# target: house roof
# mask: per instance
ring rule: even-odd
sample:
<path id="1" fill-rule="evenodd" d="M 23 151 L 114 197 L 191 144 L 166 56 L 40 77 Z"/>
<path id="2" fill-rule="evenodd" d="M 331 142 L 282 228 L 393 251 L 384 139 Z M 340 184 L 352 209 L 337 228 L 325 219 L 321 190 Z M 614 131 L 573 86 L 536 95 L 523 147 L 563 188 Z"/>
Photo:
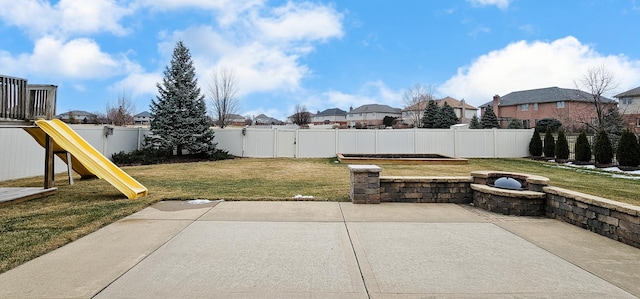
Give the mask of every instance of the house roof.
<path id="1" fill-rule="evenodd" d="M 354 109 L 351 111 L 347 113 L 349 114 L 362 113 L 392 113 L 399 114 L 401 113 L 401 109 L 397 108 L 393 108 L 387 105 L 373 104 L 367 104 Z"/>
<path id="2" fill-rule="evenodd" d="M 150 112 L 146 111 L 144 111 L 139 113 L 135 115 L 133 116 L 135 117 L 151 117 L 151 116 Z"/>
<path id="3" fill-rule="evenodd" d="M 446 103 L 450 106 L 454 108 L 462 108 L 463 102 L 455 99 L 451 97 L 447 96 L 446 98 L 440 99 L 435 100 L 436 104 L 441 107 Z M 403 111 L 421 111 L 425 109 L 428 103 L 428 99 L 415 104 L 403 109 Z M 477 110 L 479 109 L 469 104 L 464 102 L 465 110 Z"/>
<path id="4" fill-rule="evenodd" d="M 524 104 L 539 103 L 548 103 L 561 101 L 590 102 L 592 98 L 592 94 L 576 89 L 568 89 L 556 87 L 545 88 L 528 90 L 512 92 L 500 98 L 499 106 L 508 106 Z M 615 103 L 615 101 L 605 97 L 601 97 L 601 101 L 605 103 Z M 491 101 L 480 106 L 481 107 L 486 107 L 493 104 Z"/>
<path id="5" fill-rule="evenodd" d="M 318 117 L 329 116 L 346 116 L 347 114 L 347 112 L 338 108 L 330 108 L 332 109 L 327 109 L 314 115 L 314 116 Z"/>
<path id="6" fill-rule="evenodd" d="M 632 89 L 619 94 L 614 96 L 615 98 L 630 97 L 640 97 L 640 87 L 639 87 Z"/>
<path id="7" fill-rule="evenodd" d="M 69 117 L 69 115 L 73 115 L 75 117 L 83 117 L 96 116 L 96 114 L 85 111 L 79 110 L 72 110 L 58 115 L 55 117 L 61 117 L 66 116 L 64 117 Z"/>
<path id="8" fill-rule="evenodd" d="M 264 114 L 260 114 L 254 118 L 255 121 L 265 123 L 281 123 L 281 121 L 277 119 L 270 117 Z"/>
<path id="9" fill-rule="evenodd" d="M 244 116 L 237 114 L 229 114 L 228 117 L 229 120 L 240 120 L 240 119 L 244 120 L 245 118 Z"/>

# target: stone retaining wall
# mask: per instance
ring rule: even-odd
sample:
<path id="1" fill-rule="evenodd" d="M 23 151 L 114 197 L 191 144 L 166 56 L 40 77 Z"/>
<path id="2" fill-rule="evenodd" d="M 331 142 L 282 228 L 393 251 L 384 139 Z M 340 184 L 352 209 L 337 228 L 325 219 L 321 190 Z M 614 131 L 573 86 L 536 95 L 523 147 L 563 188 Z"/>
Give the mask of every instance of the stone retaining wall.
<path id="1" fill-rule="evenodd" d="M 599 234 L 635 247 L 640 248 L 640 207 L 611 200 L 552 186 L 543 188 L 547 195 L 546 214 L 547 217 L 553 218 L 587 229 Z"/>
<path id="2" fill-rule="evenodd" d="M 385 177 L 380 177 L 380 202 L 399 202 L 422 203 L 470 203 L 473 197 L 470 185 L 472 181 L 472 177 L 400 177 L 389 176 Z"/>
<path id="3" fill-rule="evenodd" d="M 381 168 L 374 165 L 349 165 L 351 176 L 351 185 L 350 198 L 354 204 L 376 204 L 381 202 L 444 203 L 469 203 L 473 201 L 477 206 L 495 212 L 514 215 L 542 215 L 579 226 L 615 240 L 640 248 L 640 207 L 556 187 L 548 186 L 548 178 L 530 175 L 488 171 L 473 172 L 471 177 L 380 177 Z M 499 175 L 512 174 L 524 181 L 528 191 L 518 191 L 498 189 L 487 185 Z"/>
<path id="4" fill-rule="evenodd" d="M 471 189 L 474 190 L 473 195 L 473 201 L 474 205 L 489 211 L 506 215 L 527 216 L 540 216 L 545 215 L 545 201 L 546 197 L 545 193 L 526 190 L 522 191 L 518 191 L 501 189 L 481 184 L 471 184 Z"/>

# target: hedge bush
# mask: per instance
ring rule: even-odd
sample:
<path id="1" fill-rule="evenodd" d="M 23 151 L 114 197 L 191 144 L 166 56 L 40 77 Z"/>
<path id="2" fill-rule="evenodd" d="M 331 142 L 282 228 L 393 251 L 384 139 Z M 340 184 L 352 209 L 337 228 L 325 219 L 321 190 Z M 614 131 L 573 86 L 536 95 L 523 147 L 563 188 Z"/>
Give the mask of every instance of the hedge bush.
<path id="1" fill-rule="evenodd" d="M 640 163 L 640 152 L 638 148 L 638 141 L 634 133 L 628 130 L 624 130 L 619 140 L 617 149 L 616 154 L 616 158 L 620 166 L 637 167 Z"/>
<path id="2" fill-rule="evenodd" d="M 576 142 L 574 149 L 575 156 L 575 160 L 581 162 L 590 162 L 592 158 L 592 155 L 591 146 L 588 141 L 586 133 L 583 130 L 579 135 Z"/>
<path id="3" fill-rule="evenodd" d="M 542 141 L 539 132 L 536 127 L 534 131 L 533 135 L 531 138 L 529 145 L 529 151 L 531 155 L 531 156 L 538 157 L 542 156 L 542 152 L 543 150 L 542 145 Z"/>
<path id="4" fill-rule="evenodd" d="M 544 156 L 548 158 L 553 158 L 555 155 L 555 142 L 554 138 L 552 134 L 552 129 L 548 128 L 545 134 L 543 152 L 544 150 Z"/>
<path id="5" fill-rule="evenodd" d="M 614 156 L 612 145 L 610 140 L 606 132 L 601 129 L 597 134 L 595 143 L 594 148 L 594 154 L 596 163 L 603 164 L 611 164 Z"/>
<path id="6" fill-rule="evenodd" d="M 556 159 L 563 160 L 567 160 L 569 157 L 569 153 L 570 153 L 567 139 L 563 130 L 559 130 L 556 144 L 555 149 L 555 155 Z"/>

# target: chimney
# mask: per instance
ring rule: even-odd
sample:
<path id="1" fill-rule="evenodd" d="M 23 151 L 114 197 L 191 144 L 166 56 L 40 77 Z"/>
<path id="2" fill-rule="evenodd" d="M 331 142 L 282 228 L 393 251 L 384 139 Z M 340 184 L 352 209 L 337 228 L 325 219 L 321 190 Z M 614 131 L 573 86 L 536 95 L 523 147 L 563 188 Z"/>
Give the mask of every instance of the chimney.
<path id="1" fill-rule="evenodd" d="M 461 106 L 461 110 L 460 123 L 465 123 L 464 120 L 466 120 L 466 111 L 465 102 L 464 98 L 460 100 Z"/>
<path id="2" fill-rule="evenodd" d="M 350 110 L 350 112 L 353 111 L 353 107 L 351 105 L 350 108 L 349 112 Z"/>
<path id="3" fill-rule="evenodd" d="M 492 109 L 493 107 L 494 112 L 498 118 L 500 117 L 499 114 L 499 106 L 501 99 L 502 98 L 498 95 L 494 95 L 493 100 Z"/>

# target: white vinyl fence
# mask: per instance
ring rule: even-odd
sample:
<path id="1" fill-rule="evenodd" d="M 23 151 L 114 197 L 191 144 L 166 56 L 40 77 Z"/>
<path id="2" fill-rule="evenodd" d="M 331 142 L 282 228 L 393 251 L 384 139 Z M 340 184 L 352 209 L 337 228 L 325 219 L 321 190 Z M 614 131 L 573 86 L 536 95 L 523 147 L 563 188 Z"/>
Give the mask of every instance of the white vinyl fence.
<path id="1" fill-rule="evenodd" d="M 19 128 L 0 128 L 0 181 L 44 175 L 45 151 L 27 132 Z M 147 130 L 143 128 L 136 128 L 114 127 L 114 131 L 113 135 L 104 135 L 104 126 L 71 125 L 71 128 L 75 131 L 100 152 L 105 156 L 110 158 L 112 154 L 122 151 L 128 152 L 137 149 Z M 56 173 L 62 172 L 66 171 L 66 165 L 63 161 L 56 157 L 55 162 L 55 169 Z"/>
<path id="2" fill-rule="evenodd" d="M 457 157 L 472 158 L 500 158 L 523 157 L 528 156 L 528 144 L 534 130 L 499 130 L 495 129 L 485 130 L 417 129 L 393 130 L 303 130 L 281 129 L 261 129 L 247 128 L 244 132 L 239 129 L 215 129 L 215 140 L 218 144 L 218 148 L 228 150 L 231 154 L 244 157 L 276 158 L 280 157 L 299 158 L 335 157 L 338 153 L 363 154 L 392 153 L 431 153 Z"/>
<path id="3" fill-rule="evenodd" d="M 228 150 L 233 155 L 244 157 L 271 158 L 311 158 L 334 157 L 339 153 L 360 154 L 393 153 L 428 153 L 467 158 L 500 158 L 523 157 L 528 156 L 528 144 L 534 130 L 502 130 L 492 129 L 486 130 L 414 129 L 392 130 L 308 130 L 248 128 L 244 131 L 236 128 L 215 129 L 215 141 L 220 149 Z M 44 151 L 28 133 L 18 128 L 0 128 L 0 181 L 35 176 L 44 175 Z M 105 135 L 103 126 L 83 125 L 71 125 L 73 129 L 106 157 L 111 158 L 112 154 L 122 151 L 129 152 L 140 147 L 148 130 L 144 128 L 134 128 L 114 127 L 113 135 Z M 66 165 L 56 157 L 55 172 L 66 172 Z"/>

